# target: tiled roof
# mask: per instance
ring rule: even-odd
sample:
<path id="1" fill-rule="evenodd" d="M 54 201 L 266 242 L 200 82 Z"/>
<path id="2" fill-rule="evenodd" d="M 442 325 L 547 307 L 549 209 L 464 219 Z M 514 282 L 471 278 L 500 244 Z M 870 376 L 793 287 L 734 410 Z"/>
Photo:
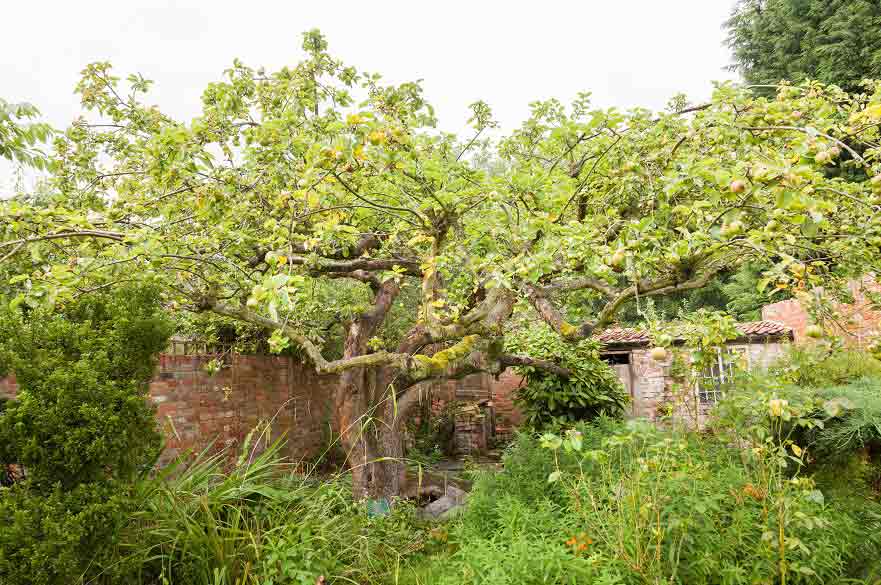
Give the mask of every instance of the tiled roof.
<path id="1" fill-rule="evenodd" d="M 647 331 L 631 328 L 613 327 L 602 331 L 594 337 L 604 345 L 646 345 L 651 343 L 651 337 Z M 736 325 L 741 338 L 760 339 L 760 338 L 786 336 L 791 338 L 792 330 L 781 322 L 765 320 L 752 322 L 740 323 Z"/>
<path id="2" fill-rule="evenodd" d="M 647 331 L 631 328 L 627 328 L 616 327 L 605 329 L 594 337 L 604 345 L 623 344 L 645 344 L 650 343 L 651 339 Z"/>
<path id="3" fill-rule="evenodd" d="M 791 328 L 780 322 L 767 320 L 759 321 L 738 324 L 737 327 L 743 337 L 748 337 L 781 336 L 793 334 Z"/>

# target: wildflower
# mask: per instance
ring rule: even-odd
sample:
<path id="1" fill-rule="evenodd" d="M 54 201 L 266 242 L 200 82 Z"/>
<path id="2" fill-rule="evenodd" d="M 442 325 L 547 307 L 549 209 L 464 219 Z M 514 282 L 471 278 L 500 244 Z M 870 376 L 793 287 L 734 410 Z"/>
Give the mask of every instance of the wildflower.
<path id="1" fill-rule="evenodd" d="M 771 399 L 769 402 L 769 410 L 770 416 L 775 417 L 782 417 L 784 413 L 784 410 L 788 404 L 788 400 L 778 399 Z"/>
<path id="2" fill-rule="evenodd" d="M 743 493 L 757 501 L 760 501 L 764 499 L 765 495 L 763 490 L 755 486 L 751 483 L 747 483 L 743 488 Z"/>
<path id="3" fill-rule="evenodd" d="M 565 544 L 573 549 L 573 553 L 577 555 L 584 552 L 588 549 L 589 545 L 593 544 L 593 541 L 584 531 L 570 537 Z"/>

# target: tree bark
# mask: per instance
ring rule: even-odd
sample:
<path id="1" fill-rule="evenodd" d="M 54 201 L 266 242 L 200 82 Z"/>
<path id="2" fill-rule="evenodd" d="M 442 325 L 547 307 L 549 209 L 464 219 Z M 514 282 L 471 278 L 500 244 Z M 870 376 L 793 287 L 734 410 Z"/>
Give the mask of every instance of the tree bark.
<path id="1" fill-rule="evenodd" d="M 346 451 L 348 463 L 352 473 L 353 493 L 355 500 L 389 498 L 391 502 L 402 493 L 404 478 L 403 448 L 400 422 L 406 414 L 399 409 L 394 394 L 394 382 L 399 369 L 385 365 L 373 367 L 354 367 L 342 371 L 335 399 L 335 412 L 342 444 Z M 362 314 L 348 325 L 342 359 L 350 359 L 369 354 L 369 341 L 384 320 L 401 287 L 392 280 L 386 280 L 377 291 L 373 308 Z"/>
<path id="2" fill-rule="evenodd" d="M 405 472 L 402 427 L 410 405 L 408 401 L 398 404 L 393 395 L 393 382 L 397 369 L 389 367 L 360 369 L 346 370 L 341 377 L 335 402 L 337 419 L 342 444 L 347 454 L 347 462 L 352 475 L 353 495 L 356 500 L 385 498 L 392 504 L 403 493 L 405 486 Z"/>

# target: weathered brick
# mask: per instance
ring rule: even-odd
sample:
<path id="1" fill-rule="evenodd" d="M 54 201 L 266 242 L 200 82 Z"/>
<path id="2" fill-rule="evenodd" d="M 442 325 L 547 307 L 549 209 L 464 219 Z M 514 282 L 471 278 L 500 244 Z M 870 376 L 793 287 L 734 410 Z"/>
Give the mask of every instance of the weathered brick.
<path id="1" fill-rule="evenodd" d="M 881 311 L 874 307 L 867 292 L 881 293 L 881 284 L 872 276 L 867 276 L 861 279 L 855 279 L 848 284 L 849 293 L 853 296 L 854 303 L 834 303 L 834 308 L 838 314 L 836 321 L 828 324 L 833 334 L 841 336 L 848 345 L 859 347 L 869 346 L 881 336 Z M 778 321 L 787 325 L 794 331 L 796 342 L 802 342 L 806 340 L 805 331 L 811 320 L 807 312 L 797 300 L 791 299 L 765 306 L 762 311 L 762 319 Z"/>
<path id="2" fill-rule="evenodd" d="M 163 354 L 159 358 L 155 377 L 150 385 L 149 396 L 156 409 L 157 422 L 165 435 L 167 447 L 160 462 L 165 463 L 189 449 L 197 452 L 212 445 L 234 447 L 259 421 L 273 418 L 273 438 L 285 434 L 287 441 L 287 453 L 293 461 L 313 456 L 323 451 L 324 426 L 329 417 L 332 392 L 336 384 L 336 376 L 318 376 L 310 366 L 296 362 L 289 357 L 267 356 L 233 356 L 227 365 L 213 376 L 204 371 L 204 365 L 217 356 L 209 355 L 199 356 Z M 14 377 L 0 378 L 0 396 L 14 397 L 18 389 Z"/>

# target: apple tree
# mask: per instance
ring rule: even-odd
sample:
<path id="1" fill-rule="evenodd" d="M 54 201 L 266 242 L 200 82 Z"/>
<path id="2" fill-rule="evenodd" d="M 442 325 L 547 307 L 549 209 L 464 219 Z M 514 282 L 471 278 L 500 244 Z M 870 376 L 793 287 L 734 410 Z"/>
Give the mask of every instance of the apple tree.
<path id="1" fill-rule="evenodd" d="M 295 348 L 317 371 L 340 376 L 333 400 L 334 421 L 350 460 L 356 497 L 393 497 L 403 490 L 401 423 L 417 401 L 419 383 L 518 366 L 540 367 L 564 377 L 570 372 L 552 361 L 506 352 L 505 335 L 519 315 L 534 314 L 566 340 L 578 341 L 610 325 L 628 300 L 701 288 L 723 268 L 760 258 L 773 268 L 764 275 L 765 286 L 802 286 L 879 265 L 879 185 L 844 183 L 827 172 L 832 165 L 849 165 L 878 174 L 878 111 L 881 95 L 853 96 L 814 84 L 782 88 L 774 99 L 759 98 L 733 86 L 720 86 L 709 103 L 660 113 L 594 109 L 583 94 L 568 107 L 555 100 L 534 104 L 530 118 L 507 138 L 491 143 L 494 123 L 485 103 L 472 105 L 472 134 L 462 140 L 434 129 L 435 118 L 419 84 L 384 85 L 378 75 L 359 72 L 330 57 L 323 36 L 313 31 L 304 36 L 305 61 L 272 73 L 237 62 L 202 94 L 202 113 L 190 122 L 177 121 L 145 101 L 151 83 L 138 75 L 121 82 L 105 62 L 87 66 L 78 88 L 85 111 L 55 143 L 52 171 L 53 202 L 39 209 L 16 203 L 0 208 L 0 255 L 31 253 L 29 267 L 11 279 L 22 290 L 12 303 L 52 302 L 133 281 L 159 282 L 168 293 L 172 307 L 220 315 L 266 329 L 273 349 Z M 344 340 L 338 353 L 328 348 L 317 322 L 332 323 Z M 387 326 L 393 312 L 410 312 L 394 329 Z M 481 159 L 488 150 L 494 153 L 491 166 Z"/>
<path id="2" fill-rule="evenodd" d="M 584 95 L 567 109 L 557 100 L 533 104 L 532 118 L 500 145 L 500 152 L 511 164 L 512 172 L 496 181 L 519 203 L 516 214 L 499 205 L 497 241 L 511 241 L 499 254 L 512 260 L 501 265 L 545 322 L 566 338 L 581 339 L 611 324 L 623 304 L 643 298 L 702 288 L 720 273 L 750 263 L 770 266 L 759 282 L 761 289 L 802 289 L 881 267 L 881 170 L 879 144 L 881 83 L 871 97 L 849 95 L 836 88 L 808 82 L 800 86 L 781 86 L 775 97 L 767 99 L 730 85 L 718 86 L 711 102 L 692 107 L 680 102 L 661 115 L 639 109 L 626 113 L 589 110 Z M 866 186 L 839 179 L 841 168 L 858 170 L 873 177 Z"/>

